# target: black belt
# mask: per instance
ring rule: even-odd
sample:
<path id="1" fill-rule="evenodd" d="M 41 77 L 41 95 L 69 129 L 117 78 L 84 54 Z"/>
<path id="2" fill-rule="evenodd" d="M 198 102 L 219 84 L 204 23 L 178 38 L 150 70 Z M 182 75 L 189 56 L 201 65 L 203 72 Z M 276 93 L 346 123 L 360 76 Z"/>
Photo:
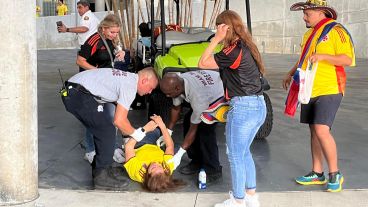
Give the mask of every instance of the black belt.
<path id="1" fill-rule="evenodd" d="M 96 96 L 93 94 L 83 86 L 77 83 L 69 82 L 67 80 L 65 84 L 67 88 L 69 91 L 69 86 L 70 86 L 78 91 L 82 92 L 86 94 L 88 94 L 92 96 L 98 100 L 102 100 L 102 98 L 98 96 Z"/>

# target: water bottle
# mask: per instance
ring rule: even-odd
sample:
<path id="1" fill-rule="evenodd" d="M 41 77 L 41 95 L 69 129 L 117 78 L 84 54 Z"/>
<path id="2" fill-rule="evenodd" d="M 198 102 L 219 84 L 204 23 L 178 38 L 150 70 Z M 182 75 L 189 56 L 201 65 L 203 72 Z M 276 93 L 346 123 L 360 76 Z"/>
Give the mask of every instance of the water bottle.
<path id="1" fill-rule="evenodd" d="M 199 173 L 198 180 L 199 185 L 199 189 L 206 189 L 206 171 L 205 173 L 204 169 L 201 169 Z"/>

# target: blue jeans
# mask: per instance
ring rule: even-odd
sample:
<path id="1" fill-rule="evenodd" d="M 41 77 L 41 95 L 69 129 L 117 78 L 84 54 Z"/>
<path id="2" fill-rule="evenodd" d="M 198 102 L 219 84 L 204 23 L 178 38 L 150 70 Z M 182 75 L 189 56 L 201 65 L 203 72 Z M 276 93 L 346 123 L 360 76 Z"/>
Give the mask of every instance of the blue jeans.
<path id="1" fill-rule="evenodd" d="M 230 108 L 227 116 L 226 131 L 226 141 L 228 152 L 228 157 L 230 165 L 232 181 L 232 188 L 234 197 L 238 199 L 244 198 L 246 189 L 256 189 L 256 175 L 255 166 L 250 149 L 250 147 L 260 126 L 264 123 L 267 111 L 265 102 L 263 96 L 238 96 L 232 98 L 230 102 Z"/>
<path id="2" fill-rule="evenodd" d="M 86 153 L 88 153 L 94 151 L 95 151 L 95 147 L 93 135 L 89 129 L 87 127 L 86 130 L 84 142 L 84 145 L 86 149 Z M 113 121 L 114 116 L 115 112 L 115 105 L 111 103 L 105 103 L 104 106 L 104 110 L 108 110 L 109 113 L 111 117 L 112 121 Z M 115 149 L 119 147 L 115 139 Z"/>
<path id="3" fill-rule="evenodd" d="M 147 132 L 145 137 L 139 142 L 137 142 L 134 148 L 136 149 L 146 144 L 152 144 L 156 145 L 156 141 L 157 141 L 161 134 L 161 132 L 159 128 L 157 128 L 150 132 Z"/>

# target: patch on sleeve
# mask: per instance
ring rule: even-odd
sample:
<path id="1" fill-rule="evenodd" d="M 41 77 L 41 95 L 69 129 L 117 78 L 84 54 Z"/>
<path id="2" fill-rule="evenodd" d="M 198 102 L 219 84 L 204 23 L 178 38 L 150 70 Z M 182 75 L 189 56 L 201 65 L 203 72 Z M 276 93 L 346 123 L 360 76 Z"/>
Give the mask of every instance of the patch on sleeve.
<path id="1" fill-rule="evenodd" d="M 85 15 L 84 20 L 89 20 L 89 18 L 90 17 L 86 16 Z"/>

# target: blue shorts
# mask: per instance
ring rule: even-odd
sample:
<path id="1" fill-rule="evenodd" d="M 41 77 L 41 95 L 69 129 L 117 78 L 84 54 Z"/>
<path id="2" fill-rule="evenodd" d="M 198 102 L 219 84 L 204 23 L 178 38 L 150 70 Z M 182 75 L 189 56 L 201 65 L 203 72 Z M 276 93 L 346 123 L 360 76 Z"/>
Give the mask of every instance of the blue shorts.
<path id="1" fill-rule="evenodd" d="M 343 95 L 340 93 L 341 94 L 326 95 L 315 97 L 316 98 L 311 98 L 308 104 L 301 104 L 301 110 L 300 121 L 301 123 L 312 124 L 320 124 L 329 126 L 331 128 L 335 118 L 335 116 L 342 100 Z"/>

